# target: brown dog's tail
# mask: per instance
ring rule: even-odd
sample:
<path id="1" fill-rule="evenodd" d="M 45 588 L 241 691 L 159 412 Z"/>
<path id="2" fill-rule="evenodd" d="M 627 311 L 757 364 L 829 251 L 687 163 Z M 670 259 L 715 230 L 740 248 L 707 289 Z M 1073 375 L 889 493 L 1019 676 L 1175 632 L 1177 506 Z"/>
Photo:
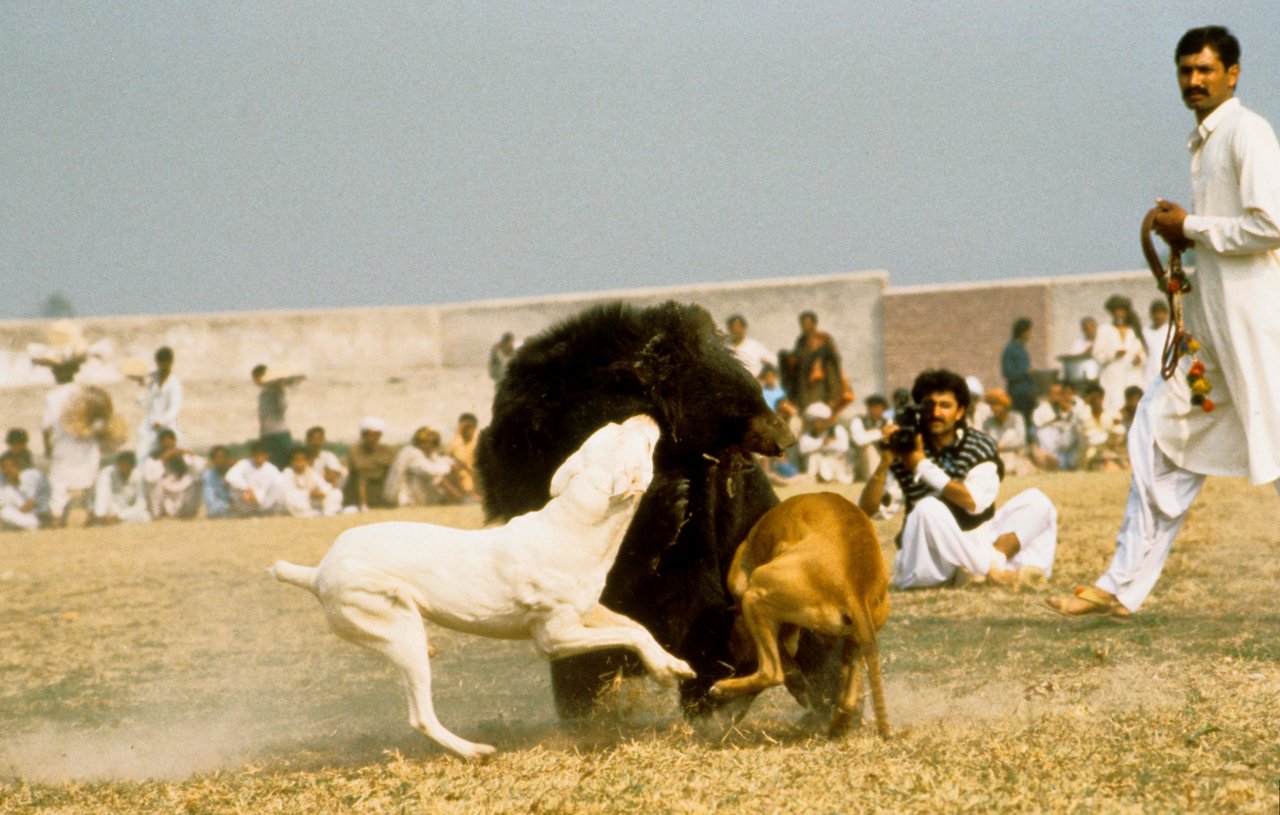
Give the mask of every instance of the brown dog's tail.
<path id="1" fill-rule="evenodd" d="M 858 637 L 862 645 L 860 652 L 866 668 L 875 713 L 877 733 L 882 737 L 889 738 L 890 732 L 878 648 L 878 629 L 888 614 L 888 594 L 883 589 L 879 596 L 867 598 L 859 605 L 862 619 L 858 621 Z"/>
<path id="2" fill-rule="evenodd" d="M 861 649 L 863 660 L 866 666 L 868 679 L 871 690 L 878 734 L 884 738 L 889 738 L 890 730 L 882 678 L 880 661 L 878 651 L 878 643 L 873 632 L 871 641 Z"/>

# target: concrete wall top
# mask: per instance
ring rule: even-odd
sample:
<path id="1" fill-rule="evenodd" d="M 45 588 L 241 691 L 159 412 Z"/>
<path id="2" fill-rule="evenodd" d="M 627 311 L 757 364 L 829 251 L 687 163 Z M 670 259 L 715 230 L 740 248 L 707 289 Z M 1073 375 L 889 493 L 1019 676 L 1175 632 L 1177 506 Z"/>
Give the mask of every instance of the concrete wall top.
<path id="1" fill-rule="evenodd" d="M 503 332 L 510 331 L 523 340 L 591 305 L 619 299 L 643 308 L 671 300 L 696 303 L 706 308 L 721 327 L 730 314 L 742 314 L 748 323 L 748 333 L 774 351 L 792 347 L 799 332 L 798 315 L 807 309 L 817 312 L 821 327 L 832 335 L 843 355 L 845 370 L 860 397 L 878 388 L 884 377 L 880 360 L 880 300 L 889 282 L 886 271 L 867 272 L 639 289 L 441 306 L 443 362 L 450 367 L 486 366 L 489 350 Z"/>
<path id="2" fill-rule="evenodd" d="M 248 377 L 249 370 L 258 363 L 291 365 L 308 374 L 333 369 L 367 370 L 378 373 L 442 365 L 438 306 L 250 312 L 184 315 L 75 318 L 88 343 L 106 339 L 109 351 L 106 361 L 90 360 L 78 378 L 88 383 L 119 381 L 117 366 L 121 359 L 136 357 L 150 363 L 156 349 L 167 344 L 175 351 L 175 370 L 181 378 L 196 380 L 234 380 Z M 46 342 L 51 320 L 0 321 L 0 385 L 15 386 L 52 383 L 48 370 L 31 365 L 26 351 L 28 344 Z"/>

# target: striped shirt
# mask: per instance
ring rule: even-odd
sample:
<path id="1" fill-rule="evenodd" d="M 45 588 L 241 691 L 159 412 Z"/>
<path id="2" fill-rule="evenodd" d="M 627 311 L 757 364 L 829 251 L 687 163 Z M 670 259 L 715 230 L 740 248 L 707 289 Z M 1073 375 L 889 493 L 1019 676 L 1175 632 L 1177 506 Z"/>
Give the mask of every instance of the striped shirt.
<path id="1" fill-rule="evenodd" d="M 929 453 L 928 458 L 941 467 L 952 479 L 964 481 L 971 470 L 982 463 L 993 463 L 1000 479 L 1004 477 L 1004 467 L 995 441 L 989 436 L 977 430 L 961 428 L 957 430 L 957 438 L 954 443 L 940 450 Z M 918 480 L 913 472 L 905 466 L 900 459 L 896 458 L 889 467 L 903 491 L 906 510 L 904 517 L 910 513 L 918 502 L 934 492 L 923 480 Z M 960 528 L 965 531 L 972 530 L 995 516 L 994 500 L 979 512 L 971 514 L 948 501 L 943 501 L 955 517 Z"/>

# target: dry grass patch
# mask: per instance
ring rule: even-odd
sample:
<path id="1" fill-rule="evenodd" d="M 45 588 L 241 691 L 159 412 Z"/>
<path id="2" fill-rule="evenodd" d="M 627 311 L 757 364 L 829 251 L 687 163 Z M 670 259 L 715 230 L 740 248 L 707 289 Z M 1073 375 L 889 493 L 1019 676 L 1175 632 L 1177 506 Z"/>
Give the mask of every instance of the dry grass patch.
<path id="1" fill-rule="evenodd" d="M 408 729 L 403 699 L 388 665 L 328 634 L 314 598 L 269 579 L 263 569 L 278 558 L 314 564 L 341 528 L 375 519 L 416 517 L 461 526 L 480 525 L 475 507 L 308 521 L 194 522 L 0 537 L 0 813 L 25 812 L 662 812 L 1053 812 L 1276 811 L 1280 760 L 1280 541 L 1280 505 L 1272 491 L 1229 480 L 1209 481 L 1150 604 L 1130 624 L 1062 619 L 1043 607 L 1042 595 L 975 589 L 898 593 L 882 639 L 893 740 L 878 740 L 865 729 L 837 742 L 814 736 L 797 726 L 798 709 L 782 691 L 769 692 L 728 731 L 696 732 L 677 717 L 674 695 L 628 679 L 591 724 L 568 730 L 555 722 L 546 670 L 527 643 L 502 643 L 436 630 L 435 697 L 442 718 L 464 735 L 495 743 L 502 752 L 486 765 L 463 765 Z M 1038 485 L 1060 506 L 1060 543 L 1053 592 L 1093 579 L 1108 563 L 1127 485 L 1123 476 L 1063 474 L 1013 480 L 1006 492 Z M 879 526 L 889 556 L 897 520 Z"/>

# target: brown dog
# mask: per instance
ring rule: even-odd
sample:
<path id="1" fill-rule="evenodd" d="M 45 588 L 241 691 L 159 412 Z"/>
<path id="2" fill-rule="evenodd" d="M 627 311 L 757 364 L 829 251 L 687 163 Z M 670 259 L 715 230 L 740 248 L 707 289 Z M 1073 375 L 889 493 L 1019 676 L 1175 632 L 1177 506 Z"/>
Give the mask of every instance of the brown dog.
<path id="1" fill-rule="evenodd" d="M 720 697 L 754 695 L 785 681 L 779 641 L 787 642 L 791 651 L 801 628 L 843 640 L 843 687 L 830 728 L 832 736 L 844 732 L 862 713 L 860 661 L 866 666 L 880 736 L 889 736 L 876 634 L 889 616 L 888 577 L 875 528 L 865 513 L 856 505 L 832 492 L 797 495 L 779 504 L 759 519 L 737 550 L 727 578 L 729 590 L 740 602 L 741 620 L 755 644 L 759 660 L 755 674 L 722 680 L 713 685 L 710 693 Z"/>

